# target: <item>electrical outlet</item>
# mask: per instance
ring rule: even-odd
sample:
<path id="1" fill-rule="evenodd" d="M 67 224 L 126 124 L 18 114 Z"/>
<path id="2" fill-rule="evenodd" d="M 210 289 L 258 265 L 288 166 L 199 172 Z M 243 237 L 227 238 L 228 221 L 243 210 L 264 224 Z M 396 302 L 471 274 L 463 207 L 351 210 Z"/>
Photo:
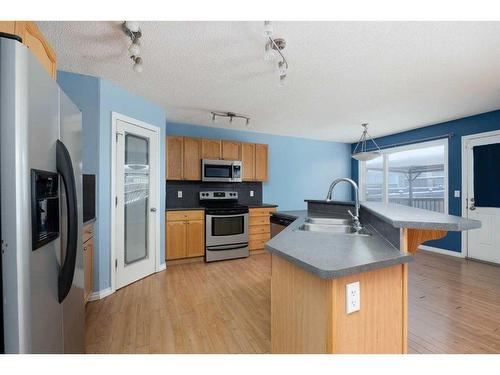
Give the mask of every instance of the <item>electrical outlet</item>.
<path id="1" fill-rule="evenodd" d="M 357 282 L 351 283 L 346 285 L 346 313 L 349 314 L 360 310 L 360 285 L 359 281 Z"/>
<path id="2" fill-rule="evenodd" d="M 455 190 L 454 192 L 454 196 L 455 198 L 459 198 L 460 196 L 460 190 Z"/>
<path id="3" fill-rule="evenodd" d="M 250 192 L 250 197 L 254 197 L 254 192 L 252 189 Z"/>
<path id="4" fill-rule="evenodd" d="M 177 194 L 177 196 L 178 198 L 182 198 L 183 196 L 183 192 L 182 191 L 178 191 Z"/>

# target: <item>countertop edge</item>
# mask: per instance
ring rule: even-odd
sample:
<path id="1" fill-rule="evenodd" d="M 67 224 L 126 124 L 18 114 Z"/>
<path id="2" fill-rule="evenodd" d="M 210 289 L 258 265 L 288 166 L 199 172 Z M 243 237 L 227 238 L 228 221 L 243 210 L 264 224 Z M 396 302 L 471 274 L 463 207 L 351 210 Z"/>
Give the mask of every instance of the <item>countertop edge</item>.
<path id="1" fill-rule="evenodd" d="M 377 210 L 373 208 L 366 206 L 364 202 L 360 202 L 360 206 L 390 225 L 396 228 L 405 228 L 420 229 L 433 230 L 456 231 L 462 231 L 479 228 L 481 227 L 481 222 L 477 220 L 463 218 L 458 216 L 453 215 L 443 214 L 452 217 L 463 219 L 455 223 L 443 223 L 430 221 L 426 222 L 411 220 L 406 220 L 394 219 L 385 215 Z"/>

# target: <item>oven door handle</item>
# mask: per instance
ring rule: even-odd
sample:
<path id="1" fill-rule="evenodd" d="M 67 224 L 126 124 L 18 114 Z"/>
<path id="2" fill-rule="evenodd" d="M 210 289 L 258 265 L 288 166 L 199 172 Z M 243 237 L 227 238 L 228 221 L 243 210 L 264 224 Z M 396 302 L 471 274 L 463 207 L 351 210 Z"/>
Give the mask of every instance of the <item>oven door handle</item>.
<path id="1" fill-rule="evenodd" d="M 243 248 L 248 247 L 248 243 L 239 243 L 241 244 L 222 245 L 206 247 L 206 250 L 212 251 L 225 250 L 232 250 L 239 249 Z"/>

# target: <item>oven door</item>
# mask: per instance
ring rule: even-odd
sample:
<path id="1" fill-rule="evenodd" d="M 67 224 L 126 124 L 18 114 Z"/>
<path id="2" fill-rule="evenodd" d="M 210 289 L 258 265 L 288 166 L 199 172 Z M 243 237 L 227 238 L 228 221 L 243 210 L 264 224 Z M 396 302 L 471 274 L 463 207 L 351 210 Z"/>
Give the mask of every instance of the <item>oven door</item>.
<path id="1" fill-rule="evenodd" d="M 248 246 L 248 213 L 243 213 L 241 214 L 231 214 L 227 215 L 221 214 L 214 215 L 210 214 L 206 214 L 206 247 L 210 250 L 224 250 L 235 249 L 242 246 Z"/>
<path id="2" fill-rule="evenodd" d="M 233 182 L 233 169 L 232 162 L 228 161 L 220 160 L 202 160 L 202 181 L 213 182 Z"/>

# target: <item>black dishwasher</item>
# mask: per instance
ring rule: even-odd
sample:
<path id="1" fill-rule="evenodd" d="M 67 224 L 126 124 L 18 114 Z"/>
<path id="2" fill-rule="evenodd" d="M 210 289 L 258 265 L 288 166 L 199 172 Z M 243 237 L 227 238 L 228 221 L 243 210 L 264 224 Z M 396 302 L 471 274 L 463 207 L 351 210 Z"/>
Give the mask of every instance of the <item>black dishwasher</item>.
<path id="1" fill-rule="evenodd" d="M 278 213 L 277 215 L 276 213 L 271 216 L 270 220 L 271 232 L 271 238 L 275 236 L 283 230 L 294 221 L 297 219 L 295 217 L 283 216 Z"/>

